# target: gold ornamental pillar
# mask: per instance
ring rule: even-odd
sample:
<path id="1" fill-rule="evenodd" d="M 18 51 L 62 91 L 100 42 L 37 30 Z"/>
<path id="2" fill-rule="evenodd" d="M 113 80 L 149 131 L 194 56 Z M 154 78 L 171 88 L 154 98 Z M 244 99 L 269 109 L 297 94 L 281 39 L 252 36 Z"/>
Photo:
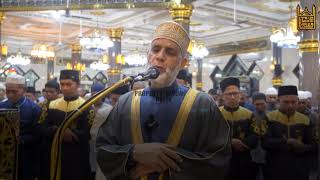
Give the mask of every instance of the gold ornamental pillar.
<path id="1" fill-rule="evenodd" d="M 299 43 L 300 65 L 299 88 L 302 90 L 309 91 L 313 94 L 312 99 L 312 107 L 320 107 L 320 102 L 318 98 L 319 96 L 319 57 L 318 46 L 319 48 L 318 31 L 319 22 L 318 20 L 314 30 L 302 30 L 301 36 L 301 40 Z M 301 0 L 301 10 L 304 10 L 306 6 L 310 12 L 313 12 L 313 5 L 318 5 L 317 0 Z M 318 15 L 315 11 L 316 19 Z"/>
<path id="2" fill-rule="evenodd" d="M 282 66 L 282 48 L 277 46 L 277 43 L 272 43 L 273 66 L 274 66 L 273 72 L 272 84 L 274 88 L 278 88 L 278 87 L 282 86 L 283 83 L 282 76 L 283 71 Z"/>
<path id="3" fill-rule="evenodd" d="M 113 43 L 114 44 L 113 47 L 109 47 L 108 50 L 109 63 L 110 67 L 107 71 L 108 77 L 108 86 L 110 86 L 115 83 L 121 80 L 121 73 L 123 61 L 122 62 L 121 47 L 121 38 L 123 34 L 123 28 L 109 28 L 111 29 L 107 29 L 107 34 L 108 32 L 109 37 Z"/>
<path id="4" fill-rule="evenodd" d="M 80 43 L 75 43 L 71 45 L 71 51 L 72 49 L 71 54 L 72 52 L 71 57 L 71 66 L 73 70 L 79 62 L 80 64 L 81 62 L 81 47 Z"/>
<path id="5" fill-rule="evenodd" d="M 193 6 L 190 4 L 175 4 L 170 7 L 169 12 L 174 21 L 180 24 L 188 33 L 189 34 L 190 21 L 191 15 L 192 17 Z"/>
<path id="6" fill-rule="evenodd" d="M 2 27 L 4 19 L 6 18 L 5 13 L 6 12 L 0 11 L 0 48 L 1 50 L 0 55 L 0 59 L 4 56 L 8 55 L 7 54 L 7 45 L 3 44 L 2 43 Z"/>

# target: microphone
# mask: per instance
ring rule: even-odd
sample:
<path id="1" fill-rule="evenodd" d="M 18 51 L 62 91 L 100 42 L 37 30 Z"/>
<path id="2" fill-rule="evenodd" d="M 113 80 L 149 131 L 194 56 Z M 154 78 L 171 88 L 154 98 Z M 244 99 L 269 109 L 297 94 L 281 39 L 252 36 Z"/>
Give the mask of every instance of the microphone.
<path id="1" fill-rule="evenodd" d="M 144 81 L 150 79 L 156 79 L 160 74 L 160 72 L 158 68 L 154 67 L 150 67 L 146 72 L 140 73 L 135 77 L 134 76 L 134 81 Z"/>

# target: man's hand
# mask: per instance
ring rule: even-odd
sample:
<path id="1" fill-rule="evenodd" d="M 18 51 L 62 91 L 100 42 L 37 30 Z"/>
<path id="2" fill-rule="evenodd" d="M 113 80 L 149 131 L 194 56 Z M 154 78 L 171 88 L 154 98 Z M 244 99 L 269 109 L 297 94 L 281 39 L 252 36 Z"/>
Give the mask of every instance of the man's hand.
<path id="1" fill-rule="evenodd" d="M 66 142 L 70 143 L 75 141 L 78 142 L 79 140 L 79 138 L 68 128 L 67 128 L 64 134 L 64 139 L 63 137 L 64 142 Z"/>
<path id="2" fill-rule="evenodd" d="M 246 150 L 250 149 L 248 146 L 243 143 L 240 139 L 232 138 L 232 147 L 235 151 L 240 152 L 242 152 Z"/>
<path id="3" fill-rule="evenodd" d="M 137 166 L 130 171 L 130 179 L 138 179 L 140 177 L 145 176 L 151 173 L 156 172 L 157 172 L 157 167 L 153 166 L 150 166 L 139 164 Z"/>
<path id="4" fill-rule="evenodd" d="M 299 153 L 300 153 L 304 152 L 305 148 L 305 146 L 302 142 L 298 140 L 293 138 L 289 138 L 287 141 L 287 145 L 288 144 L 290 148 L 292 148 L 294 152 Z"/>
<path id="5" fill-rule="evenodd" d="M 148 171 L 157 172 L 162 172 L 169 168 L 170 168 L 176 171 L 180 171 L 181 170 L 179 166 L 178 167 L 177 162 L 182 162 L 182 158 L 178 155 L 176 153 L 173 146 L 165 144 L 157 143 L 146 143 L 142 144 L 137 144 L 134 146 L 133 153 L 133 158 L 137 163 L 147 167 L 139 167 L 137 171 L 140 174 L 146 174 L 151 173 Z"/>

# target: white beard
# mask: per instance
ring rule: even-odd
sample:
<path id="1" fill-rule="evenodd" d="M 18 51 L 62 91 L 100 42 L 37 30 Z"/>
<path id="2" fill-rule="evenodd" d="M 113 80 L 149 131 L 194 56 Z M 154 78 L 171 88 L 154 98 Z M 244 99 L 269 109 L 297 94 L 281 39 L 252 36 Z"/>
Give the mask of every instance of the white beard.
<path id="1" fill-rule="evenodd" d="M 158 78 L 156 79 L 150 80 L 151 82 L 151 86 L 157 88 L 161 88 L 170 86 L 176 79 L 177 74 L 178 74 L 180 69 L 178 64 L 174 69 L 172 69 L 166 68 L 166 70 L 165 72 L 161 72 Z"/>

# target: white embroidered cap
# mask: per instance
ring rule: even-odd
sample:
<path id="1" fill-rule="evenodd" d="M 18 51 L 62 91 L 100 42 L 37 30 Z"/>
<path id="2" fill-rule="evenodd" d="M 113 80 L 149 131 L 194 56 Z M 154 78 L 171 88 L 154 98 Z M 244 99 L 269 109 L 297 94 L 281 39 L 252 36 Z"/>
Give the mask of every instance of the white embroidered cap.
<path id="1" fill-rule="evenodd" d="M 272 87 L 270 88 L 268 88 L 265 93 L 267 95 L 278 95 L 278 93 L 277 89 L 276 89 Z"/>
<path id="2" fill-rule="evenodd" d="M 18 84 L 25 85 L 25 78 L 23 76 L 16 74 L 11 75 L 7 76 L 6 81 L 5 83 L 8 84 Z"/>

